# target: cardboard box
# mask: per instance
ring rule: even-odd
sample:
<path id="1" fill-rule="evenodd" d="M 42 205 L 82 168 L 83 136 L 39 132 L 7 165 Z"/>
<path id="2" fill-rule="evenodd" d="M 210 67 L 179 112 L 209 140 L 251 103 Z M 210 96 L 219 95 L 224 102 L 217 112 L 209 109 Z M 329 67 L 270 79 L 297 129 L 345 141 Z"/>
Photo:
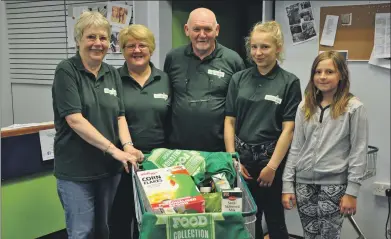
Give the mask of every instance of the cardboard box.
<path id="1" fill-rule="evenodd" d="M 166 201 L 162 203 L 158 204 L 151 205 L 152 207 L 152 211 L 156 214 L 174 214 L 179 213 L 177 214 L 198 213 L 204 213 L 205 211 L 205 202 L 204 198 L 200 195 L 200 196 L 187 197 L 176 199 Z"/>
<path id="2" fill-rule="evenodd" d="M 180 165 L 171 167 L 152 170 L 141 171 L 137 172 L 138 179 L 139 179 L 143 189 L 143 191 L 151 206 L 152 211 L 164 213 L 172 213 L 177 212 L 181 213 L 204 212 L 205 208 L 205 203 L 193 180 L 184 166 Z"/>
<path id="3" fill-rule="evenodd" d="M 242 199 L 243 195 L 242 191 L 238 188 L 234 188 L 236 189 L 228 190 L 223 190 L 222 193 L 222 202 L 221 211 L 224 212 L 242 212 L 243 203 Z"/>

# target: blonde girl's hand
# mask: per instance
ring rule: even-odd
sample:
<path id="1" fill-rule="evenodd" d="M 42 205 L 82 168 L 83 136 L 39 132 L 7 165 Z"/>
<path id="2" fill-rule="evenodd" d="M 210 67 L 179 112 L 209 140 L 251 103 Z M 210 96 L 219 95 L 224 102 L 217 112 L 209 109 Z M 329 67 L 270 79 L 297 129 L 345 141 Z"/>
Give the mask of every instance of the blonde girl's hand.
<path id="1" fill-rule="evenodd" d="M 356 213 L 357 198 L 353 196 L 346 194 L 341 198 L 340 203 L 340 213 L 344 215 L 344 216 L 348 216 L 355 215 Z"/>
<path id="2" fill-rule="evenodd" d="M 268 166 L 267 166 L 262 169 L 258 178 L 257 181 L 258 182 L 260 187 L 269 187 L 272 185 L 275 175 L 275 170 Z"/>
<path id="3" fill-rule="evenodd" d="M 284 208 L 289 210 L 296 206 L 296 198 L 294 193 L 283 193 L 282 196 L 282 203 Z"/>

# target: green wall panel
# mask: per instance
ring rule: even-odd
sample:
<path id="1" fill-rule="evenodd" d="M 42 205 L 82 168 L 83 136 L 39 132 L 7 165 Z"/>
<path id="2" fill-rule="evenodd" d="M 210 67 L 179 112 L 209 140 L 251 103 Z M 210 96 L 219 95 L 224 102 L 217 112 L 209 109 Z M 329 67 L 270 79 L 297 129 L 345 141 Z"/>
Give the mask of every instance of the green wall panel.
<path id="1" fill-rule="evenodd" d="M 189 13 L 184 11 L 172 9 L 172 47 L 175 48 L 186 44 L 189 43 L 189 38 L 185 35 L 184 30 L 184 24 L 186 23 Z"/>
<path id="2" fill-rule="evenodd" d="M 46 235 L 65 228 L 65 224 L 64 213 L 57 194 L 56 179 L 52 174 L 35 177 L 25 178 L 21 180 L 17 180 L 10 182 L 2 183 L 1 192 L 1 239 L 31 239 Z"/>

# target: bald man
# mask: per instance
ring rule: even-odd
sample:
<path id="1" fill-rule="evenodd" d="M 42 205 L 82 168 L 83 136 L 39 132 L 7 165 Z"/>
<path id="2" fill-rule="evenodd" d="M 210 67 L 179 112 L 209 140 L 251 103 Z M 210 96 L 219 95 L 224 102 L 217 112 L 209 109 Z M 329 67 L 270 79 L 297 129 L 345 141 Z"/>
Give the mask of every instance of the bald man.
<path id="1" fill-rule="evenodd" d="M 167 54 L 164 65 L 164 70 L 169 76 L 173 91 L 172 106 L 172 127 L 169 139 L 171 148 L 216 152 L 221 151 L 225 151 L 223 136 L 224 112 L 226 96 L 229 82 L 233 74 L 245 68 L 244 62 L 237 53 L 220 44 L 216 41 L 220 28 L 215 15 L 211 10 L 204 8 L 198 8 L 191 12 L 187 22 L 184 26 L 185 34 L 189 37 L 191 42 L 187 45 L 172 50 Z"/>

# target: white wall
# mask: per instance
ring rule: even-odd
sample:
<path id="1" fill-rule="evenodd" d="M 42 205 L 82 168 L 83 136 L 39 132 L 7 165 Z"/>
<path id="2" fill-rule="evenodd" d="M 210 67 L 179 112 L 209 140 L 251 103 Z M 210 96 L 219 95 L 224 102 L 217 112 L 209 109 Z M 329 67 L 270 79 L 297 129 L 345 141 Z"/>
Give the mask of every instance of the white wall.
<path id="1" fill-rule="evenodd" d="M 273 20 L 273 13 L 274 1 L 270 0 L 266 0 L 262 1 L 262 21 L 266 21 Z"/>
<path id="2" fill-rule="evenodd" d="M 0 127 L 6 126 L 12 124 L 13 120 L 12 104 L 11 89 L 9 69 L 8 49 L 7 26 L 7 20 L 5 10 L 5 2 L 0 0 L 0 33 L 1 31 L 0 38 L 0 70 L 1 74 L 0 83 L 0 94 L 1 108 Z"/>
<path id="3" fill-rule="evenodd" d="M 351 92 L 359 97 L 366 107 L 368 113 L 370 134 L 369 139 L 369 143 L 379 148 L 377 167 L 377 174 L 375 178 L 369 179 L 363 183 L 358 201 L 358 214 L 354 217 L 368 239 L 380 239 L 384 238 L 387 213 L 387 202 L 385 197 L 380 197 L 372 195 L 372 183 L 375 181 L 390 182 L 390 70 L 370 65 L 366 62 L 348 62 L 348 66 L 351 74 Z M 284 33 L 286 52 L 286 59 L 282 65 L 283 68 L 295 74 L 300 78 L 302 90 L 305 88 L 309 79 L 311 66 L 318 52 L 318 39 L 313 40 L 299 45 L 293 46 L 285 9 L 286 6 L 295 2 L 283 1 L 276 1 L 276 19 L 281 25 Z M 369 4 L 382 3 L 377 1 L 311 1 L 314 16 L 318 35 L 319 36 L 320 7 L 324 6 Z M 302 231 L 300 221 L 296 210 L 287 212 L 287 222 L 290 233 L 298 235 L 302 235 Z M 352 239 L 357 238 L 357 235 L 347 220 L 346 220 L 343 228 L 342 239 Z"/>
<path id="4" fill-rule="evenodd" d="M 157 68 L 163 69 L 164 62 L 166 54 L 171 50 L 172 44 L 172 12 L 171 1 L 142 1 L 134 0 L 134 22 L 138 24 L 142 24 L 147 26 L 155 35 L 156 49 L 154 53 L 151 58 L 151 60 Z"/>

